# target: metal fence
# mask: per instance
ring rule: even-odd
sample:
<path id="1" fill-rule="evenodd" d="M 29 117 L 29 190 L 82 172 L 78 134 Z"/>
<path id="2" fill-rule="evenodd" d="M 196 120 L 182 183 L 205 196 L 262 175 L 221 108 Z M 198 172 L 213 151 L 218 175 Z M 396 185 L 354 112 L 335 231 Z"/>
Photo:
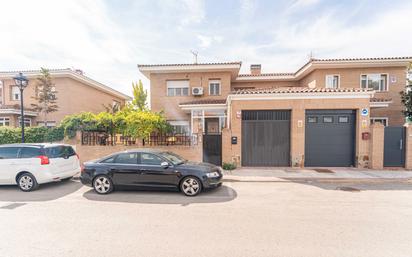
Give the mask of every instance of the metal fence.
<path id="1" fill-rule="evenodd" d="M 81 136 L 81 145 L 99 145 L 103 146 L 124 145 L 137 145 L 140 140 L 132 137 L 119 134 L 112 135 L 112 134 L 106 132 L 96 131 L 82 131 Z M 170 146 L 177 145 L 186 146 L 197 145 L 197 135 L 177 134 L 163 134 L 153 133 L 148 138 L 141 141 L 143 146 Z"/>

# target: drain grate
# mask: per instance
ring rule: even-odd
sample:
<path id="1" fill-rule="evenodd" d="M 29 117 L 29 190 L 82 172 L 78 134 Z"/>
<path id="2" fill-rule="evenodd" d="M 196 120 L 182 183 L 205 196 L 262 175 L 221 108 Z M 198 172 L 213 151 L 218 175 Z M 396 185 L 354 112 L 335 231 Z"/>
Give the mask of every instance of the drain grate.
<path id="1" fill-rule="evenodd" d="M 346 191 L 351 192 L 359 192 L 362 190 L 352 187 L 347 187 L 343 186 L 345 187 L 337 187 L 336 190 Z"/>
<path id="2" fill-rule="evenodd" d="M 334 173 L 332 170 L 328 169 L 312 169 L 315 171 L 321 173 Z"/>

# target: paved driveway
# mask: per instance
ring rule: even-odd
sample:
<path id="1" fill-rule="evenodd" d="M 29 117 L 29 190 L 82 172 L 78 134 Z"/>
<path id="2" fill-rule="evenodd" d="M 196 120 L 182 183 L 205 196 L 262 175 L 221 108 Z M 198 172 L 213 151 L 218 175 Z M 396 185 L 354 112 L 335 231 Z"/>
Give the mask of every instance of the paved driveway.
<path id="1" fill-rule="evenodd" d="M 335 182 L 318 180 L 302 181 L 285 180 L 276 182 L 227 182 L 220 189 L 207 192 L 197 197 L 189 198 L 177 193 L 153 192 L 116 192 L 107 196 L 96 195 L 77 181 L 72 181 L 44 186 L 38 191 L 27 194 L 20 192 L 15 187 L 0 187 L 0 256 L 10 257 L 41 256 L 191 256 L 321 256 L 329 257 L 336 256 L 410 257 L 412 252 L 412 185 L 407 181 L 374 183 Z"/>

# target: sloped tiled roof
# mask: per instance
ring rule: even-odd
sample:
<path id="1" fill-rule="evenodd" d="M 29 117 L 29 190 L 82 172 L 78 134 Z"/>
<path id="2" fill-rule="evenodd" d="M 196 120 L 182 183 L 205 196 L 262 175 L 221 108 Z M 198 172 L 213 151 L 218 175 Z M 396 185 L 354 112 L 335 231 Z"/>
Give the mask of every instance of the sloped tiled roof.
<path id="1" fill-rule="evenodd" d="M 224 104 L 226 103 L 226 99 L 204 99 L 200 100 L 195 100 L 187 102 L 181 103 L 178 105 L 193 105 L 200 104 L 198 105 L 205 104 Z"/>
<path id="2" fill-rule="evenodd" d="M 269 76 L 292 76 L 295 74 L 293 73 L 262 73 L 260 74 L 239 74 L 238 77 L 242 77 L 259 76 L 264 76 L 262 77 Z"/>
<path id="3" fill-rule="evenodd" d="M 371 58 L 338 58 L 322 59 L 312 58 L 311 61 L 326 61 L 324 62 L 333 61 L 370 61 L 389 60 L 403 60 L 412 59 L 412 57 L 373 57 Z"/>
<path id="4" fill-rule="evenodd" d="M 374 98 L 376 97 L 372 98 L 371 97 L 370 102 L 378 103 L 385 102 L 392 102 L 392 99 L 390 98 Z"/>
<path id="5" fill-rule="evenodd" d="M 184 63 L 166 64 L 138 64 L 138 66 L 139 68 L 148 67 L 169 66 L 189 66 L 200 65 L 198 66 L 207 65 L 241 65 L 241 62 L 213 62 L 209 63 Z"/>
<path id="6" fill-rule="evenodd" d="M 245 89 L 237 90 L 232 92 L 231 94 L 239 95 L 246 94 L 275 94 L 298 93 L 343 93 L 364 92 L 369 92 L 370 90 L 363 89 L 359 88 L 340 88 L 336 89 L 324 88 L 319 88 L 297 87 L 280 87 L 278 88 L 265 88 Z"/>

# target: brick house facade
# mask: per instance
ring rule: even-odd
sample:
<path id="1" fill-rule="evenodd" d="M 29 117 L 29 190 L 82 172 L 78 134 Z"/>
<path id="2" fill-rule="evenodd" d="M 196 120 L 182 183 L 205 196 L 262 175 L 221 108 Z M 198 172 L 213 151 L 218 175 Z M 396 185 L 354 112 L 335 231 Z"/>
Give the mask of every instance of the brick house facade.
<path id="1" fill-rule="evenodd" d="M 186 64 L 138 65 L 139 69 L 150 81 L 151 110 L 164 111 L 167 118 L 179 133 L 204 134 L 204 140 L 213 135 L 221 135 L 221 158 L 212 160 L 216 163 L 227 162 L 235 162 L 243 166 L 303 166 L 307 164 L 313 166 L 367 166 L 369 159 L 369 143 L 365 134 L 370 133 L 370 123 L 380 122 L 387 126 L 402 126 L 405 122 L 402 111 L 399 92 L 403 91 L 406 84 L 407 68 L 412 59 L 408 57 L 390 58 L 344 59 L 312 59 L 294 73 L 261 73 L 261 65 L 252 65 L 249 74 L 239 74 L 241 62 L 220 63 Z M 207 144 L 203 150 L 203 160 L 208 161 Z M 318 156 L 322 156 L 335 161 L 324 162 Z M 320 130 L 325 135 L 318 135 Z M 322 144 L 322 140 L 330 141 Z"/>
<path id="2" fill-rule="evenodd" d="M 86 111 L 96 113 L 101 112 L 106 110 L 104 106 L 108 106 L 116 104 L 120 107 L 125 105 L 125 103 L 130 97 L 96 81 L 84 75 L 82 72 L 69 69 L 52 69 L 50 73 L 56 92 L 58 111 L 54 112 L 48 114 L 47 126 L 56 126 L 65 116 Z M 19 126 L 20 108 L 20 93 L 14 82 L 13 78 L 19 71 L 13 72 L 0 72 L 0 126 Z M 27 87 L 24 91 L 25 123 L 28 126 L 44 125 L 44 121 L 42 115 L 32 110 L 31 104 L 37 101 L 33 98 L 35 95 L 36 78 L 40 76 L 40 71 L 23 71 L 23 74 L 28 77 L 29 83 Z"/>

